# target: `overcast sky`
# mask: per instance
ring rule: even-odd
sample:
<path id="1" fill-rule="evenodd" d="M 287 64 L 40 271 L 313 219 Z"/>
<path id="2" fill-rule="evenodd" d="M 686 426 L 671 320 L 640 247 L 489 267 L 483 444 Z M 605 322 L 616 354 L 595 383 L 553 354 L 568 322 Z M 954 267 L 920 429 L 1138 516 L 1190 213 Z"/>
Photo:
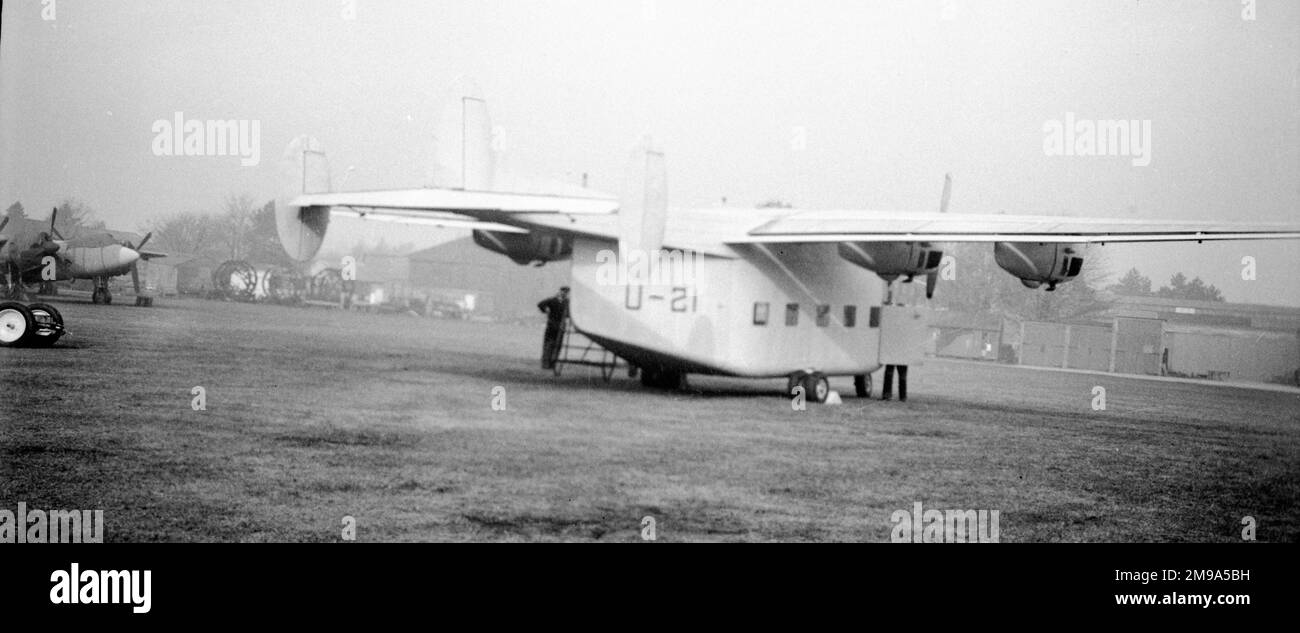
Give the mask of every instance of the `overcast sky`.
<path id="1" fill-rule="evenodd" d="M 753 204 L 774 197 L 805 207 L 935 209 L 945 171 L 955 177 L 952 211 L 1065 214 L 1125 217 L 1295 221 L 1300 208 L 1300 3 L 1259 1 L 1249 21 L 1239 0 L 1108 2 L 955 2 L 555 1 L 157 1 L 13 0 L 4 3 L 0 56 L 0 204 L 20 201 L 37 218 L 66 196 L 82 200 L 113 228 L 136 229 L 146 219 L 178 211 L 216 210 L 228 194 L 274 197 L 277 159 L 290 138 L 306 132 L 322 140 L 343 190 L 424 185 L 433 151 L 429 141 L 448 86 L 460 75 L 472 76 L 484 90 L 509 168 L 573 180 L 589 172 L 591 186 L 617 192 L 627 151 L 641 134 L 652 133 L 668 153 L 670 198 L 675 205 Z M 1230 300 L 1300 305 L 1300 245 L 1251 242 L 1220 245 L 1105 246 L 1116 272 L 1135 265 L 1159 284 L 1179 270 L 1219 286 Z M 1084 120 L 1151 120 L 1150 165 L 1138 168 L 1128 156 L 1047 156 L 1044 125 L 1069 114 Z M 156 156 L 154 123 L 184 118 L 258 121 L 261 163 L 244 167 L 236 156 Z M 1241 280 L 1241 258 L 1256 257 L 1258 281 Z"/>

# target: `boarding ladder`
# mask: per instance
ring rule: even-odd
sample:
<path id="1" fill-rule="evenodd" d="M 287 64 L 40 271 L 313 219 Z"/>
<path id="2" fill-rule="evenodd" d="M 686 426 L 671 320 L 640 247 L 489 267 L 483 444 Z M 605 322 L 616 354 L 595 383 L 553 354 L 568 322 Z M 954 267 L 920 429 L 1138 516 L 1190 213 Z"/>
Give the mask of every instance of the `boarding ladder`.
<path id="1" fill-rule="evenodd" d="M 629 377 L 635 377 L 637 369 L 609 350 L 595 342 L 575 328 L 571 319 L 566 314 L 562 331 L 558 354 L 553 369 L 554 375 L 560 376 L 565 365 L 591 366 L 599 368 L 603 381 L 608 383 L 620 367 L 627 368 Z"/>

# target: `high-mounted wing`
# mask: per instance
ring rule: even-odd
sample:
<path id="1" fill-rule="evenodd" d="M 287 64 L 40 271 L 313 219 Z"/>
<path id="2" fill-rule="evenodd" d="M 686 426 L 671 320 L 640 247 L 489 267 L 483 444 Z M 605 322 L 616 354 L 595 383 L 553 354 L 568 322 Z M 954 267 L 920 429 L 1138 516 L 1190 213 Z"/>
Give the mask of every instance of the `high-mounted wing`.
<path id="1" fill-rule="evenodd" d="M 958 214 L 911 212 L 833 210 L 796 212 L 764 222 L 740 235 L 734 235 L 724 241 L 731 243 L 901 242 L 907 241 L 1087 243 L 1286 239 L 1300 239 L 1300 223 L 1240 223 L 1236 222 L 1139 220 L 991 214 Z"/>

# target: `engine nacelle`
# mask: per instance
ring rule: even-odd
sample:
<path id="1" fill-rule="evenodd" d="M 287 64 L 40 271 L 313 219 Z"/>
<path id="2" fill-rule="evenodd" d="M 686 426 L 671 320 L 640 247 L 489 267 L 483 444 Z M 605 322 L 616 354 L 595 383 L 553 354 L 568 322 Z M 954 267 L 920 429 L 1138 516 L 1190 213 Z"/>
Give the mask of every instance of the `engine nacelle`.
<path id="1" fill-rule="evenodd" d="M 539 266 L 548 262 L 565 260 L 572 256 L 572 241 L 570 237 L 548 232 L 535 231 L 527 233 L 511 233 L 482 230 L 473 230 L 473 239 L 480 247 L 505 255 L 518 264 L 525 265 L 534 263 Z"/>
<path id="2" fill-rule="evenodd" d="M 1081 272 L 1083 263 L 1082 245 L 1076 244 L 995 242 L 994 247 L 995 262 L 1003 269 L 1021 280 L 1022 284 L 1031 289 L 1047 284 L 1047 291 L 1054 290 L 1057 284 L 1073 279 Z"/>
<path id="3" fill-rule="evenodd" d="M 906 276 L 906 281 L 911 281 L 913 277 L 936 271 L 942 262 L 943 250 L 928 242 L 843 242 L 838 245 L 839 255 L 845 260 L 874 272 L 887 282 L 892 282 L 900 276 Z"/>

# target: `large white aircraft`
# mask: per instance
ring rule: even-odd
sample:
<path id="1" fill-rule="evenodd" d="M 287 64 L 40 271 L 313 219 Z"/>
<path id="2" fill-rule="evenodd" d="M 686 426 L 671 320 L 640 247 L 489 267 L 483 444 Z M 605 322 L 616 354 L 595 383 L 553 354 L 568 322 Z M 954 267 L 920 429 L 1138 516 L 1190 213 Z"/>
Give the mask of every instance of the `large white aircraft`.
<path id="1" fill-rule="evenodd" d="M 643 384 L 678 389 L 690 373 L 759 378 L 788 377 L 790 387 L 803 386 L 807 399 L 820 403 L 830 394 L 827 376 L 853 376 L 859 396 L 870 393 L 870 374 L 885 364 L 908 364 L 919 357 L 924 323 L 919 309 L 889 305 L 890 285 L 897 278 L 927 277 L 927 293 L 933 293 L 944 242 L 991 242 L 997 264 L 1028 287 L 1051 290 L 1081 273 L 1084 245 L 1094 243 L 1278 239 L 1300 239 L 1300 224 L 1158 221 L 992 214 L 945 214 L 950 183 L 945 183 L 939 211 L 743 209 L 668 209 L 664 154 L 645 141 L 632 152 L 623 196 L 522 186 L 495 173 L 487 103 L 472 84 L 462 83 L 442 121 L 436 151 L 441 173 L 435 187 L 383 191 L 331 192 L 328 166 L 319 143 L 305 135 L 291 142 L 281 163 L 286 188 L 277 202 L 278 234 L 288 255 L 305 262 L 318 252 L 332 214 L 474 230 L 475 242 L 523 264 L 571 261 L 570 317 L 576 329 L 640 369 Z"/>

